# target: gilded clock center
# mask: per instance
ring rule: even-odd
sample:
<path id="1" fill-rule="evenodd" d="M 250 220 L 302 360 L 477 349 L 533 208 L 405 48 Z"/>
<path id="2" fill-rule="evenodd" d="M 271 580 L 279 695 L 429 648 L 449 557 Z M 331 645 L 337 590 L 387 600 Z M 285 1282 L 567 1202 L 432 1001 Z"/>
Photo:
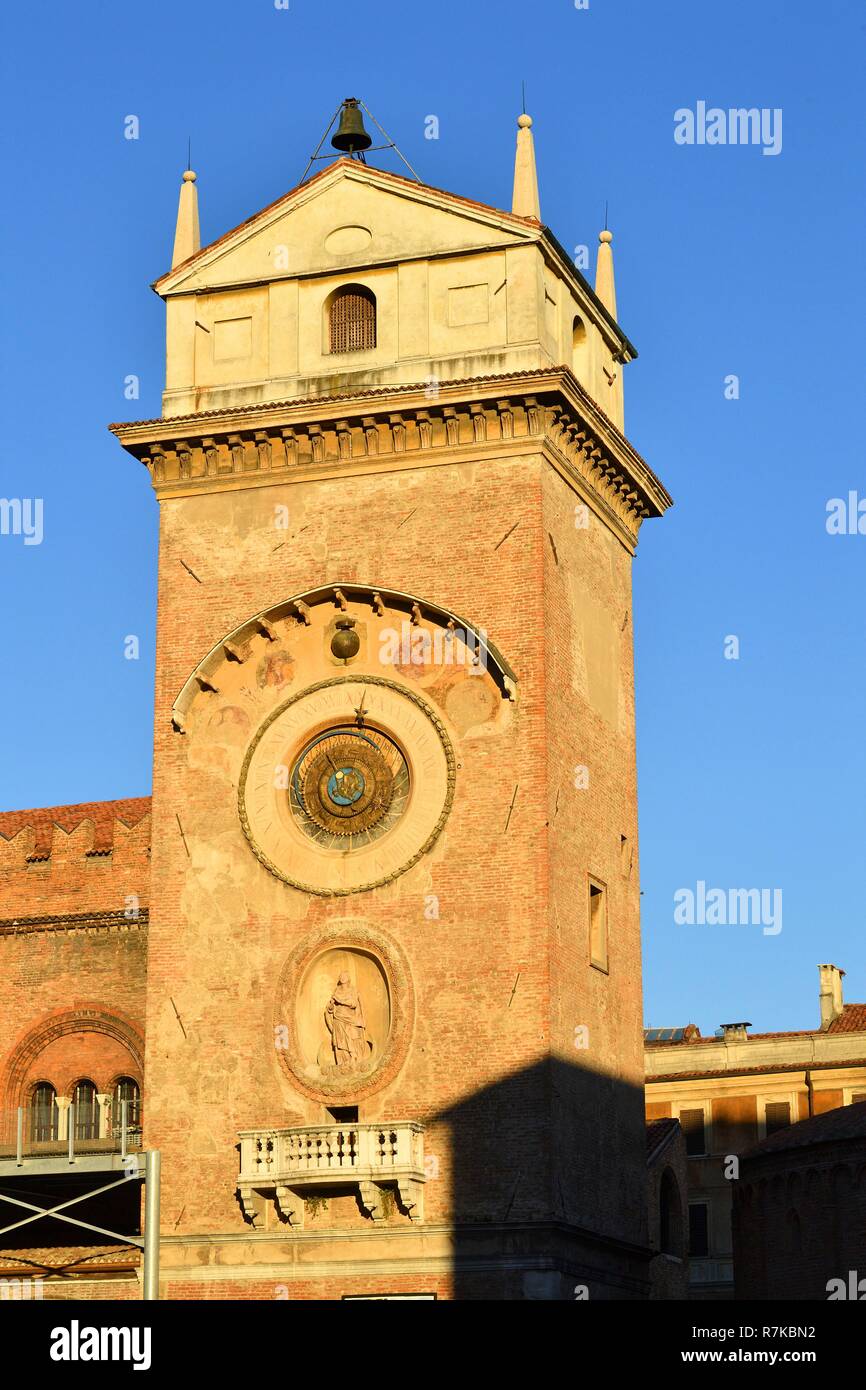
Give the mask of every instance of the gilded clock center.
<path id="1" fill-rule="evenodd" d="M 289 804 L 295 821 L 309 837 L 324 846 L 338 844 L 341 849 L 353 849 L 372 842 L 393 826 L 402 814 L 408 798 L 410 783 L 407 763 L 398 745 L 384 733 L 370 728 L 338 726 L 325 731 L 306 743 L 294 762 L 289 790 Z"/>

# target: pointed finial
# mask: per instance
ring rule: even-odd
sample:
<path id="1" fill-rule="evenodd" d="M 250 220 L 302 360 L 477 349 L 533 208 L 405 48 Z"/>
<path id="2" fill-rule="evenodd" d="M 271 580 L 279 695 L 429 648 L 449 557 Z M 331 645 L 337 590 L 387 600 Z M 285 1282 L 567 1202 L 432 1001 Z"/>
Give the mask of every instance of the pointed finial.
<path id="1" fill-rule="evenodd" d="M 196 174 L 188 166 L 182 177 L 182 183 L 179 198 L 175 238 L 172 259 L 172 268 L 180 264 L 198 251 L 201 245 L 200 236 L 198 204 L 196 184 Z"/>
<path id="2" fill-rule="evenodd" d="M 604 230 L 600 231 L 595 283 L 595 293 L 615 320 L 617 316 L 612 247 L 613 235 L 606 225 Z"/>
<path id="3" fill-rule="evenodd" d="M 517 215 L 541 220 L 540 207 L 532 127 L 532 118 L 524 111 L 517 119 L 518 130 L 515 159 L 512 210 Z"/>
<path id="4" fill-rule="evenodd" d="M 187 171 L 191 171 L 191 137 L 188 137 L 188 155 L 186 167 Z"/>

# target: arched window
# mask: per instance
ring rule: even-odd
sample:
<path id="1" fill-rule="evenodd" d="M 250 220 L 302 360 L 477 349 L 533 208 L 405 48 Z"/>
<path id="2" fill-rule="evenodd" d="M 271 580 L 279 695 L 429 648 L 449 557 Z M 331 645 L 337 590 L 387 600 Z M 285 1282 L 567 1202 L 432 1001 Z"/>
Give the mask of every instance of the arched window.
<path id="1" fill-rule="evenodd" d="M 90 1140 L 99 1138 L 99 1107 L 96 1097 L 97 1093 L 95 1084 L 90 1079 L 83 1079 L 76 1084 L 72 1099 L 74 1110 L 74 1136 L 76 1140 Z"/>
<path id="2" fill-rule="evenodd" d="M 30 1134 L 32 1142 L 49 1142 L 57 1140 L 59 1115 L 54 1087 L 43 1081 L 35 1086 L 31 1095 L 30 1112 Z"/>
<path id="3" fill-rule="evenodd" d="M 115 1082 L 112 1110 L 112 1121 L 115 1131 L 119 1132 L 122 1126 L 124 1117 L 123 1102 L 126 1102 L 126 1123 L 127 1129 L 139 1128 L 141 1108 L 140 1101 L 140 1089 L 137 1082 L 129 1077 L 121 1077 Z"/>
<path id="4" fill-rule="evenodd" d="M 671 1169 L 666 1167 L 661 1179 L 659 1209 L 660 1225 L 659 1236 L 660 1248 L 663 1253 L 681 1257 L 683 1253 L 682 1218 L 682 1207 L 678 1183 Z"/>
<path id="5" fill-rule="evenodd" d="M 575 316 L 573 320 L 572 337 L 572 370 L 582 385 L 588 386 L 588 341 L 586 329 L 584 322 L 580 316 Z"/>
<path id="6" fill-rule="evenodd" d="M 372 292 L 363 286 L 354 284 L 342 287 L 332 296 L 329 312 L 329 353 L 345 353 L 373 349 L 376 345 L 376 299 Z"/>

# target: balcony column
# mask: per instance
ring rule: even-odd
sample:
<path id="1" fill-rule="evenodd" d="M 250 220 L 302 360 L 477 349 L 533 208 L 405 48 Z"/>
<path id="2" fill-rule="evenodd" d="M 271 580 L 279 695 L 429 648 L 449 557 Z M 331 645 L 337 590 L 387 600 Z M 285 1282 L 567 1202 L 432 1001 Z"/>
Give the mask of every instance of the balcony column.
<path id="1" fill-rule="evenodd" d="M 111 1100 L 112 1098 L 110 1093 L 96 1093 L 96 1099 L 99 1113 L 98 1132 L 98 1138 L 102 1139 L 109 1136 L 111 1115 Z"/>
<path id="2" fill-rule="evenodd" d="M 58 1141 L 64 1141 L 68 1139 L 69 1129 L 69 1120 L 71 1101 L 71 1097 L 57 1096 L 55 1102 L 58 1109 Z"/>

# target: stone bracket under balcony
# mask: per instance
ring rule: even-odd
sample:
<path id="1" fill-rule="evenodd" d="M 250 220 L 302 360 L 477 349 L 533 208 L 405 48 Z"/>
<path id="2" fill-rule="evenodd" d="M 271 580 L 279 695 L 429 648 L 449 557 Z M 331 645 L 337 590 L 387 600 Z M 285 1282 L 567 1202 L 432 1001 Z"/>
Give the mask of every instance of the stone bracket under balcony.
<path id="1" fill-rule="evenodd" d="M 253 1224 L 262 1215 L 264 1202 L 271 1197 L 280 1220 L 296 1229 L 303 1229 L 305 1198 L 327 1192 L 327 1188 L 356 1188 L 363 1212 L 373 1221 L 384 1219 L 387 1191 L 396 1192 L 400 1208 L 414 1221 L 423 1220 L 423 1196 L 425 1180 L 422 1124 L 410 1120 L 384 1124 L 320 1126 L 252 1130 L 240 1132 L 241 1163 L 237 1190 L 244 1214 Z"/>

